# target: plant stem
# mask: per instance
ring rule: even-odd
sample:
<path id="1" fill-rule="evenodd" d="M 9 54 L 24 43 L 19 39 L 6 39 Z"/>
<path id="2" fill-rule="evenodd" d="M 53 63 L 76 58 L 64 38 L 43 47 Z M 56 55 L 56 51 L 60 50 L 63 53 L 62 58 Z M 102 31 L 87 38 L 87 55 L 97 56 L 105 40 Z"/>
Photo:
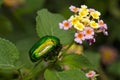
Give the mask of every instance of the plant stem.
<path id="1" fill-rule="evenodd" d="M 72 43 L 65 49 L 65 53 L 74 43 L 74 41 L 72 41 Z"/>
<path id="2" fill-rule="evenodd" d="M 46 65 L 41 62 L 38 62 L 33 68 L 27 76 L 26 76 L 21 80 L 29 80 L 35 77 L 36 77 L 36 75 L 43 73 L 47 67 L 48 66 L 44 66 Z M 41 70 L 41 68 L 42 68 L 42 69 Z"/>
<path id="3" fill-rule="evenodd" d="M 100 78 L 101 76 L 101 80 L 108 80 L 108 78 L 104 71 L 103 70 L 101 66 L 99 68 L 100 76 L 101 74 Z"/>
<path id="4" fill-rule="evenodd" d="M 65 54 L 74 43 L 74 41 L 72 41 L 70 45 L 61 53 L 60 57 L 65 55 L 64 52 Z"/>
<path id="5" fill-rule="evenodd" d="M 23 78 L 23 77 L 22 73 L 20 69 L 18 69 L 18 70 L 20 76 L 20 80 L 24 79 Z"/>

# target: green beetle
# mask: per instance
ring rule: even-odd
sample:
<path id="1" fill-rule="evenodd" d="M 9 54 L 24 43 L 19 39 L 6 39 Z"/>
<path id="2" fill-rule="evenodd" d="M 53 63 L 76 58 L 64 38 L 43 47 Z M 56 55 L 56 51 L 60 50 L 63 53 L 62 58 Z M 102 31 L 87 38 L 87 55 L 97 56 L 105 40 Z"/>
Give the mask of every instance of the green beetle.
<path id="1" fill-rule="evenodd" d="M 57 56 L 62 47 L 60 43 L 60 41 L 57 37 L 53 36 L 45 36 L 41 38 L 38 42 L 34 44 L 32 48 L 31 48 L 29 52 L 30 60 L 31 58 L 32 62 L 36 62 L 36 61 L 44 59 L 45 60 L 51 59 L 55 56 Z"/>

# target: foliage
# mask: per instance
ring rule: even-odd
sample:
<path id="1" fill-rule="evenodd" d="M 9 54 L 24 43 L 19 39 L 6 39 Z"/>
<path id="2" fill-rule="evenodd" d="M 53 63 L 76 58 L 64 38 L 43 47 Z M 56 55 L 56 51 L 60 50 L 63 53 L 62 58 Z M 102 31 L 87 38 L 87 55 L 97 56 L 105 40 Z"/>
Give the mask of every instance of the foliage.
<path id="1" fill-rule="evenodd" d="M 0 6 L 2 4 L 3 0 L 0 0 Z"/>
<path id="2" fill-rule="evenodd" d="M 100 54 L 95 52 L 87 51 L 86 51 L 84 56 L 93 64 L 94 68 L 94 70 L 95 68 L 97 71 L 100 66 Z"/>
<path id="3" fill-rule="evenodd" d="M 88 78 L 84 76 L 86 74 L 80 70 L 74 69 L 69 70 L 60 72 L 55 72 L 57 71 L 47 69 L 45 72 L 45 79 L 48 80 L 88 80 Z M 79 74 L 80 74 L 80 75 L 79 76 Z"/>
<path id="4" fill-rule="evenodd" d="M 120 65 L 120 62 L 116 62 L 112 64 L 108 67 L 109 74 L 110 72 L 112 76 L 113 75 L 115 74 L 116 75 L 120 75 L 120 67 L 119 69 Z"/>
<path id="5" fill-rule="evenodd" d="M 73 53 L 68 55 L 67 55 L 63 57 L 62 61 L 65 66 L 65 64 L 68 65 L 73 68 L 86 68 L 90 69 L 91 67 L 91 70 L 93 66 L 85 56 L 79 55 Z"/>
<path id="6" fill-rule="evenodd" d="M 73 33 L 70 31 L 64 31 L 59 29 L 58 24 L 58 23 L 64 19 L 61 15 L 57 14 L 53 14 L 44 9 L 39 11 L 38 10 L 38 15 L 36 19 L 37 24 L 36 28 L 37 26 L 36 30 L 37 28 L 37 32 L 40 38 L 41 37 L 46 35 L 50 35 L 58 37 L 60 39 L 61 43 L 65 45 L 66 44 L 68 44 L 72 42 L 73 38 Z M 69 40 L 68 38 L 69 36 Z"/>
<path id="7" fill-rule="evenodd" d="M 93 70 L 95 70 L 97 74 L 99 74 L 98 80 L 104 80 L 108 79 L 113 80 L 119 80 L 120 78 L 120 68 L 119 70 L 120 65 L 119 61 L 120 43 L 120 38 L 119 34 L 120 28 L 120 11 L 119 0 L 113 0 L 115 1 L 109 0 L 102 0 L 98 1 L 98 0 L 94 1 L 90 0 L 85 1 L 61 0 L 60 1 L 54 0 L 19 0 L 24 2 L 23 3 L 19 5 L 7 6 L 4 2 L 4 0 L 0 0 L 0 80 L 34 80 L 32 79 L 39 80 L 89 80 L 85 75 L 88 71 Z M 66 31 L 59 29 L 59 22 L 63 21 L 63 20 L 68 18 L 71 13 L 67 10 L 70 5 L 75 5 L 79 8 L 82 4 L 86 4 L 89 7 L 94 8 L 102 13 L 101 17 L 102 17 L 105 22 L 106 23 L 107 23 L 109 35 L 108 37 L 104 37 L 100 34 L 98 34 L 99 36 L 95 35 L 97 39 L 96 40 L 95 44 L 89 46 L 86 43 L 82 45 L 84 47 L 84 51 L 79 54 L 75 54 L 77 53 L 67 51 L 73 43 L 74 37 L 74 31 L 70 30 Z M 38 41 L 41 37 L 45 36 L 46 35 L 50 35 L 55 36 L 59 38 L 62 45 L 62 49 L 56 59 L 56 55 L 55 57 L 55 61 L 49 60 L 46 61 L 44 60 L 33 63 L 30 59 L 28 54 L 30 49 L 34 43 Z M 107 45 L 116 48 L 118 54 L 115 62 L 108 64 L 102 63 L 102 58 L 101 53 L 99 50 L 102 45 Z"/>
<path id="8" fill-rule="evenodd" d="M 5 16 L 1 15 L 0 16 L 0 25 L 1 23 L 0 31 L 1 33 L 0 34 L 6 34 L 12 32 L 13 28 L 11 23 Z M 5 27 L 2 27 L 3 26 Z"/>
<path id="9" fill-rule="evenodd" d="M 19 57 L 19 53 L 15 45 L 7 40 L 0 38 L 0 70 L 1 68 L 4 69 L 15 69 L 16 67 L 15 63 L 18 59 Z"/>
<path id="10" fill-rule="evenodd" d="M 45 1 L 46 0 L 33 0 L 35 1 L 31 0 L 27 0 L 25 1 L 26 5 L 25 6 L 17 8 L 15 11 L 15 13 L 19 14 L 20 15 L 31 13 L 41 8 L 43 5 Z"/>

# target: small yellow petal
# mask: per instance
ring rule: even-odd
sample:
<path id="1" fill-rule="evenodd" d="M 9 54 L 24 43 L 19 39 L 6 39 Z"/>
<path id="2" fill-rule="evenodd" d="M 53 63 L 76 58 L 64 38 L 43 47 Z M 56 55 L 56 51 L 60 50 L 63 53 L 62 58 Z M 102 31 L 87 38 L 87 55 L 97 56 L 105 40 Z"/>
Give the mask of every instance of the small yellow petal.
<path id="1" fill-rule="evenodd" d="M 76 19 L 81 20 L 83 18 L 81 16 L 77 15 L 75 15 L 75 17 Z"/>
<path id="2" fill-rule="evenodd" d="M 82 10 L 83 9 L 87 9 L 87 6 L 85 5 L 81 5 Z"/>
<path id="3" fill-rule="evenodd" d="M 84 17 L 85 17 L 89 14 L 89 10 L 87 9 L 83 9 L 85 10 L 81 9 L 79 13 L 79 16 Z"/>
<path id="4" fill-rule="evenodd" d="M 75 24 L 74 27 L 74 28 L 78 30 L 83 31 L 84 27 L 84 25 L 83 24 L 79 22 L 80 23 Z"/>
<path id="5" fill-rule="evenodd" d="M 90 24 L 91 27 L 96 29 L 96 28 L 100 27 L 97 25 L 99 24 L 94 21 L 91 21 Z"/>
<path id="6" fill-rule="evenodd" d="M 100 12 L 96 11 L 94 12 L 92 12 L 90 13 L 93 18 L 95 19 L 99 19 L 100 14 L 101 16 Z"/>
<path id="7" fill-rule="evenodd" d="M 69 20 L 73 26 L 74 25 L 77 24 L 79 21 L 79 19 L 73 16 L 71 16 Z"/>
<path id="8" fill-rule="evenodd" d="M 88 18 L 83 18 L 82 21 L 83 23 L 88 24 L 90 23 L 90 19 Z"/>

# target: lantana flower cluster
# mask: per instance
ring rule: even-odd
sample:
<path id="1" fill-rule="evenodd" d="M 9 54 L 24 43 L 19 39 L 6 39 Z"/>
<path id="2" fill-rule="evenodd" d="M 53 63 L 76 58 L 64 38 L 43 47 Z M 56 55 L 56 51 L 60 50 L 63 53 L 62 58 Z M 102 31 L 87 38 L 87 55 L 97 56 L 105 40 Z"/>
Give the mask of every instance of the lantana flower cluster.
<path id="1" fill-rule="evenodd" d="M 106 35 L 108 35 L 107 29 L 107 25 L 105 24 L 103 20 L 100 19 L 101 12 L 100 14 L 100 12 L 95 10 L 95 9 L 90 8 L 88 9 L 89 8 L 85 5 L 81 5 L 81 8 L 76 7 L 72 5 L 69 7 L 70 11 L 71 11 L 75 14 L 71 16 L 70 17 L 68 20 L 64 20 L 63 22 L 59 23 L 60 30 L 61 29 L 67 30 L 71 29 L 74 30 L 72 29 L 76 30 L 76 32 L 74 36 L 75 37 L 74 40 L 76 43 L 82 44 L 83 42 L 84 41 L 90 42 L 89 43 L 90 45 L 95 42 L 95 37 L 96 33 L 98 33 L 102 32 Z"/>

